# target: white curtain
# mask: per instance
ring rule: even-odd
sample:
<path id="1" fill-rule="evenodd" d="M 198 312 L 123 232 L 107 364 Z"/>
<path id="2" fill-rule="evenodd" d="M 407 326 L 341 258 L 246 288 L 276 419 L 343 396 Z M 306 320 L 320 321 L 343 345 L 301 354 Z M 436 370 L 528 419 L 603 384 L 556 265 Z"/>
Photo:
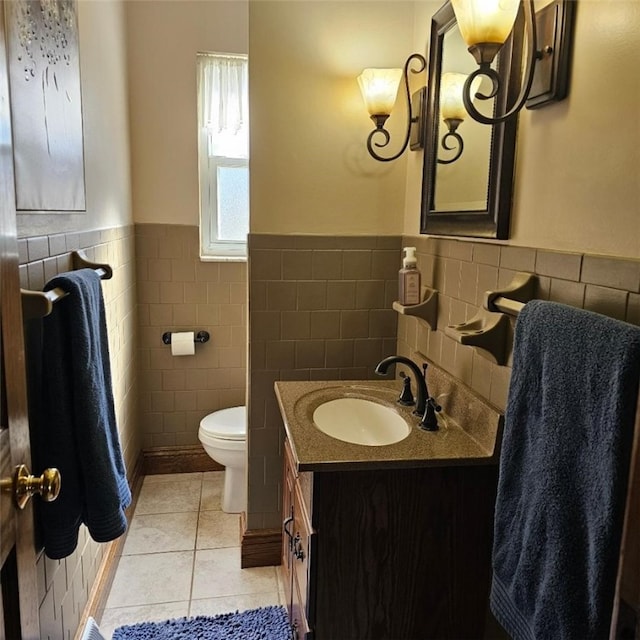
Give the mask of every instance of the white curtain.
<path id="1" fill-rule="evenodd" d="M 199 113 L 200 125 L 207 140 L 209 156 L 220 156 L 240 158 L 248 158 L 248 62 L 246 57 L 222 55 L 198 55 Z"/>

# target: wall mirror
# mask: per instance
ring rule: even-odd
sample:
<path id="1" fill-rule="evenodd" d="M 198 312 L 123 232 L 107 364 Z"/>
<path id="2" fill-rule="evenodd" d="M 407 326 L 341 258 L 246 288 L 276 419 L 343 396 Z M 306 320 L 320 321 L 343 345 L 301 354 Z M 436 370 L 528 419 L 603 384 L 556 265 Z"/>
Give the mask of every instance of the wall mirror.
<path id="1" fill-rule="evenodd" d="M 456 73 L 462 78 L 472 72 L 477 66 L 459 32 L 451 3 L 447 1 L 433 16 L 431 24 L 429 58 L 429 74 L 425 124 L 425 152 L 422 194 L 421 233 L 506 239 L 509 233 L 509 221 L 511 210 L 517 124 L 517 116 L 504 123 L 493 125 L 479 124 L 467 115 L 455 131 L 460 136 L 458 144 L 453 136 L 445 137 L 449 130 L 442 117 L 441 87 L 445 86 Z M 516 98 L 519 90 L 522 50 L 522 19 L 497 57 L 497 68 L 502 84 L 507 89 L 498 99 L 485 101 L 476 100 L 474 104 L 483 113 L 490 115 L 503 112 Z M 485 77 L 477 89 L 487 93 L 489 81 Z"/>

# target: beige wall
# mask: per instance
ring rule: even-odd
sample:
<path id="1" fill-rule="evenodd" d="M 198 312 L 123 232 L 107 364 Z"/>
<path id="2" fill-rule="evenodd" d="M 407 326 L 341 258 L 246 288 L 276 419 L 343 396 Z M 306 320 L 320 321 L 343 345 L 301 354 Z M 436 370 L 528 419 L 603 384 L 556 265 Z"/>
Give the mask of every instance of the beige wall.
<path id="1" fill-rule="evenodd" d="M 250 39 L 251 175 L 251 232 L 257 233 L 354 234 L 396 234 L 402 232 L 406 156 L 393 163 L 379 163 L 369 156 L 364 145 L 367 135 L 373 127 L 361 98 L 356 78 L 365 67 L 400 67 L 411 52 L 413 25 L 413 2 L 371 2 L 281 1 L 251 1 L 249 11 Z M 390 129 L 394 119 L 401 129 L 405 122 L 400 114 L 389 121 Z M 401 133 L 396 126 L 392 144 L 398 144 Z"/>
<path id="2" fill-rule="evenodd" d="M 371 125 L 361 104 L 355 79 L 362 67 L 400 65 L 411 51 L 427 51 L 431 15 L 442 5 L 441 0 L 419 2 L 251 2 L 250 11 L 252 150 L 252 231 L 262 233 L 396 233 L 404 211 L 403 232 L 411 235 L 418 234 L 422 175 L 422 155 L 411 153 L 388 166 L 368 158 L 363 144 Z M 640 25 L 640 4 L 634 0 L 582 0 L 577 9 L 570 96 L 564 101 L 539 111 L 525 111 L 521 116 L 510 244 L 627 257 L 640 257 L 640 127 L 636 115 L 640 110 L 640 83 L 633 68 Z M 406 178 L 406 186 L 404 195 L 398 193 L 398 183 Z"/>
<path id="3" fill-rule="evenodd" d="M 367 156 L 363 143 L 371 127 L 354 79 L 364 66 L 400 64 L 412 50 L 426 52 L 430 16 L 442 3 L 438 2 L 252 2 L 250 8 L 252 132 L 252 231 L 268 233 L 417 233 L 420 202 L 421 154 L 409 153 L 395 163 L 379 164 Z M 125 69 L 119 2 L 79 2 L 88 199 L 88 214 L 55 216 L 56 230 L 102 227 L 130 219 L 123 78 L 129 73 L 132 92 L 130 111 L 136 222 L 198 223 L 195 118 L 195 51 L 204 50 L 247 51 L 246 2 L 126 2 L 127 44 L 134 53 Z M 521 115 L 511 244 L 635 257 L 640 255 L 640 127 L 636 116 L 640 108 L 640 83 L 632 67 L 640 25 L 640 4 L 632 0 L 585 0 L 578 5 L 571 88 L 568 99 L 549 108 Z M 50 215 L 19 216 L 20 235 L 35 235 L 52 224 Z"/>
<path id="4" fill-rule="evenodd" d="M 205 262 L 199 261 L 199 212 L 197 138 L 196 54 L 201 51 L 235 53 L 248 52 L 248 4 L 244 0 L 220 1 L 199 0 L 139 2 L 126 0 L 133 200 L 139 289 L 138 314 L 140 337 L 138 360 L 140 386 L 139 417 L 144 448 L 198 444 L 197 432 L 200 419 L 212 411 L 245 403 L 246 383 L 246 264 Z M 211 341 L 198 347 L 193 357 L 173 358 L 161 339 L 164 331 L 209 330 Z"/>
<path id="5" fill-rule="evenodd" d="M 130 60 L 132 146 L 135 221 L 196 225 L 198 217 L 195 120 L 195 51 L 203 49 L 242 51 L 247 49 L 246 18 L 249 13 L 251 117 L 252 121 L 252 228 L 253 233 L 418 233 L 422 171 L 421 154 L 409 153 L 395 163 L 383 164 L 369 158 L 363 144 L 372 126 L 362 105 L 355 78 L 364 66 L 400 65 L 411 51 L 426 52 L 430 18 L 442 2 L 343 2 L 262 0 L 251 2 L 248 12 L 245 2 L 127 2 L 128 45 L 135 53 Z M 640 219 L 636 214 L 640 195 L 640 128 L 635 115 L 640 108 L 640 84 L 632 67 L 640 21 L 640 4 L 632 0 L 582 1 L 578 5 L 570 95 L 565 101 L 539 111 L 522 113 L 519 134 L 511 244 L 633 257 L 640 255 Z"/>
<path id="6" fill-rule="evenodd" d="M 521 123 L 513 222 L 513 243 L 640 258 L 640 125 L 638 119 L 640 108 L 640 80 L 637 73 L 638 43 L 640 36 L 640 3 L 634 0 L 581 1 L 577 9 L 576 34 L 570 95 L 566 101 L 543 111 L 525 113 Z"/>
<path id="7" fill-rule="evenodd" d="M 542 248 L 640 258 L 640 126 L 637 115 L 640 110 L 640 81 L 635 70 L 637 59 L 637 43 L 640 36 L 640 4 L 634 0 L 583 0 L 577 5 L 570 92 L 566 100 L 537 111 L 524 111 L 521 116 L 518 134 L 517 160 L 510 244 Z M 407 205 L 405 209 L 405 234 L 419 233 L 419 200 L 415 187 L 420 183 L 421 163 L 414 160 L 409 166 L 407 181 Z M 438 2 L 416 2 L 416 25 L 427 19 L 424 30 L 427 34 L 429 16 L 442 4 Z M 422 45 L 418 28 L 413 45 Z"/>
<path id="8" fill-rule="evenodd" d="M 397 214 L 404 206 L 405 158 L 386 165 L 370 159 L 362 143 L 373 126 L 363 105 L 355 78 L 365 66 L 401 66 L 410 52 L 406 45 L 413 31 L 413 3 L 261 1 L 249 3 L 239 0 L 231 2 L 174 1 L 158 2 L 126 2 L 134 220 L 139 223 L 198 224 L 195 54 L 199 51 L 245 52 L 249 51 L 248 12 L 253 25 L 251 38 L 250 89 L 252 133 L 251 148 L 252 231 L 322 233 L 400 233 L 403 226 Z M 400 138 L 404 119 L 400 114 L 389 121 Z"/>
<path id="9" fill-rule="evenodd" d="M 224 1 L 200 0 L 143 2 L 126 0 L 127 37 L 130 102 L 130 120 L 134 218 L 136 222 L 197 225 L 199 221 L 197 146 L 196 56 L 199 51 L 247 53 L 247 3 L 243 0 Z"/>
<path id="10" fill-rule="evenodd" d="M 18 214 L 18 237 L 35 236 L 49 233 L 72 232 L 116 227 L 131 224 L 131 201 L 126 79 L 127 75 L 124 35 L 124 10 L 120 1 L 91 2 L 83 0 L 78 3 L 79 48 L 80 52 L 86 194 L 86 212 L 78 214 Z"/>
<path id="11" fill-rule="evenodd" d="M 137 355 L 140 390 L 138 397 L 138 422 L 143 448 L 192 445 L 199 444 L 198 431 L 200 420 L 210 412 L 246 403 L 247 290 L 247 263 L 229 262 L 203 262 L 199 259 L 197 226 L 154 224 L 136 224 L 136 236 L 138 342 Z M 197 345 L 194 356 L 172 357 L 170 347 L 162 343 L 163 332 L 203 331 L 210 333 L 210 341 Z"/>

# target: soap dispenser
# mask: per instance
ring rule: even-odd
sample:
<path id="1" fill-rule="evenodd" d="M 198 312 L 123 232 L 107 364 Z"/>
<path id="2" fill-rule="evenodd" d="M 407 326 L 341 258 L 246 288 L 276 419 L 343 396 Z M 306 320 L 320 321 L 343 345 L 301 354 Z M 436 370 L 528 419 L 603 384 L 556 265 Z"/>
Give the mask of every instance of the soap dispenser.
<path id="1" fill-rule="evenodd" d="M 416 305 L 420 303 L 421 287 L 421 274 L 417 268 L 416 247 L 405 247 L 402 267 L 399 272 L 399 302 L 403 305 Z"/>

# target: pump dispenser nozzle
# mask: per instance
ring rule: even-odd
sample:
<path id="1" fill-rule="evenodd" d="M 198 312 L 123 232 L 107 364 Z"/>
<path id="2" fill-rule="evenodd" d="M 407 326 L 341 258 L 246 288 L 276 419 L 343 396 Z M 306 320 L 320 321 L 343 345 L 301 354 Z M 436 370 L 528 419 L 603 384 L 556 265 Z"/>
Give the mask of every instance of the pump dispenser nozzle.
<path id="1" fill-rule="evenodd" d="M 416 251 L 416 247 L 406 247 L 402 250 L 404 251 L 403 266 L 408 267 L 413 266 L 414 268 L 417 264 Z"/>

